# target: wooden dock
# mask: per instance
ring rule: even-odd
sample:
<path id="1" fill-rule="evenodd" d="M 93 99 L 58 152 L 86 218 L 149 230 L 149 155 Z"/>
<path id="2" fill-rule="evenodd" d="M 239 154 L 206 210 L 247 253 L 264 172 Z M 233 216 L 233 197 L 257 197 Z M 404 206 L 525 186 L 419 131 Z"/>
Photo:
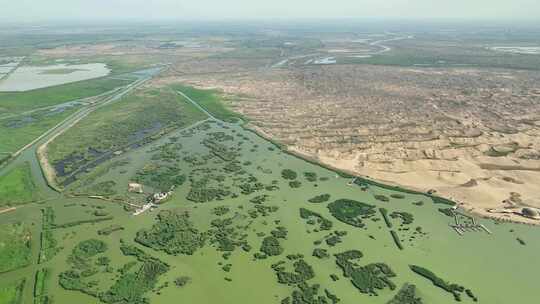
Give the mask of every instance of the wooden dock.
<path id="1" fill-rule="evenodd" d="M 465 232 L 485 232 L 489 234 L 493 233 L 482 224 L 478 224 L 475 218 L 471 216 L 462 213 L 454 210 L 452 210 L 454 217 L 455 224 L 451 224 L 450 227 L 451 227 L 461 236 L 463 236 Z M 467 218 L 471 220 L 472 224 L 468 224 L 466 223 L 464 224 L 460 223 L 460 221 L 458 215 Z"/>

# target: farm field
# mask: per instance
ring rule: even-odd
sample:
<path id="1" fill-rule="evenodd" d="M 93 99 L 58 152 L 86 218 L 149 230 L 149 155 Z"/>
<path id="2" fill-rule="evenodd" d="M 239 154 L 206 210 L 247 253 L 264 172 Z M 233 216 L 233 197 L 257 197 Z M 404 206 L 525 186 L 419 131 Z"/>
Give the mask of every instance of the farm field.
<path id="1" fill-rule="evenodd" d="M 12 284 L 7 285 L 0 288 L 0 303 L 3 304 L 20 304 L 22 299 L 22 290 L 24 285 L 24 281 L 20 281 L 22 282 L 16 282 Z"/>
<path id="2" fill-rule="evenodd" d="M 4 153 L 12 153 L 20 149 L 30 142 L 68 117 L 76 111 L 80 105 L 74 104 L 61 107 L 55 109 L 35 111 L 29 114 L 8 118 L 0 119 L 0 151 Z"/>
<path id="3" fill-rule="evenodd" d="M 23 163 L 4 173 L 0 178 L 0 207 L 12 206 L 33 201 L 38 197 L 33 179 L 30 172 L 30 165 L 27 163 Z"/>
<path id="4" fill-rule="evenodd" d="M 0 273 L 4 273 L 21 267 L 27 266 L 31 261 L 31 254 L 30 241 L 32 236 L 30 231 L 26 225 L 21 223 L 16 223 L 12 224 L 1 224 L 0 237 L 2 241 L 0 244 Z"/>
<path id="5" fill-rule="evenodd" d="M 53 106 L 72 101 L 95 96 L 112 90 L 115 88 L 129 84 L 132 80 L 102 78 L 67 84 L 24 92 L 0 92 L 0 115 L 4 114 L 19 114 L 23 112 L 45 107 Z"/>
<path id="6" fill-rule="evenodd" d="M 0 104 L 11 110 L 0 115 L 0 151 L 1 155 L 0 164 L 8 162 L 10 158 L 15 157 L 29 146 L 53 131 L 58 130 L 61 125 L 65 125 L 83 117 L 93 110 L 122 96 L 135 87 L 141 84 L 163 69 L 155 66 L 147 69 L 140 69 L 133 72 L 120 75 L 114 78 L 102 78 L 83 81 L 73 84 L 62 85 L 43 89 L 39 89 L 26 92 L 7 93 L 2 96 L 6 100 L 0 100 Z"/>

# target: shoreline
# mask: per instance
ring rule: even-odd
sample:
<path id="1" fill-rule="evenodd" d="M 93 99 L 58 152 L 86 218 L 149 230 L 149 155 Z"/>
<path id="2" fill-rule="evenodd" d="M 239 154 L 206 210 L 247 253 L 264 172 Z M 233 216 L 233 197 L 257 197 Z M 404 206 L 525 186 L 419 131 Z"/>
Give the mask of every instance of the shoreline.
<path id="1" fill-rule="evenodd" d="M 393 188 L 390 190 L 399 191 L 426 196 L 432 199 L 440 198 L 453 203 L 459 208 L 467 213 L 472 214 L 484 219 L 489 219 L 501 222 L 513 223 L 540 227 L 540 221 L 524 217 L 516 214 L 508 213 L 495 213 L 481 209 L 464 199 L 456 200 L 450 192 L 446 189 L 438 189 L 432 194 L 428 194 L 427 190 L 408 185 L 403 185 L 399 183 L 385 179 L 375 178 L 357 171 L 334 166 L 323 161 L 318 157 L 297 149 L 290 149 L 288 146 L 279 144 L 280 149 L 289 154 L 337 173 L 344 173 L 350 177 L 356 177 L 368 180 L 384 188 Z M 253 132 L 266 139 L 274 143 L 271 139 L 266 138 L 267 134 L 252 129 Z"/>

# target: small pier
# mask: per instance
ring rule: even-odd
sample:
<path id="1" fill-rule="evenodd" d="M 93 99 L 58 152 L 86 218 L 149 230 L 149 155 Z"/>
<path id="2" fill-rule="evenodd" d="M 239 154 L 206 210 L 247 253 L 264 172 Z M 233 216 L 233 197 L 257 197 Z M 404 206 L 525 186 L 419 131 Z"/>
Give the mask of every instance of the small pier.
<path id="1" fill-rule="evenodd" d="M 455 223 L 450 225 L 461 237 L 467 232 L 485 232 L 489 234 L 493 233 L 482 224 L 478 224 L 475 218 L 471 216 L 462 213 L 455 210 L 451 210 L 454 216 Z M 467 223 L 461 223 L 460 217 L 464 217 L 470 221 L 464 221 Z"/>
<path id="2" fill-rule="evenodd" d="M 144 205 L 143 204 L 142 208 L 136 210 L 133 214 L 135 216 L 139 215 L 149 210 L 153 207 L 156 206 L 152 203 L 148 203 Z"/>

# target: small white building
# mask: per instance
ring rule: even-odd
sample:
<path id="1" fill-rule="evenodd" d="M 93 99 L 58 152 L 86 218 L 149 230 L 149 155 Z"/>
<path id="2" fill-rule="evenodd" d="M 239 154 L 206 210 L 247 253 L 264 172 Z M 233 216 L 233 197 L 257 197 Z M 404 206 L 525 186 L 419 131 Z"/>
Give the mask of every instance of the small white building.
<path id="1" fill-rule="evenodd" d="M 141 184 L 135 183 L 128 183 L 128 191 L 130 192 L 139 193 L 143 193 L 143 186 Z"/>
<path id="2" fill-rule="evenodd" d="M 153 194 L 152 199 L 153 203 L 158 203 L 166 199 L 172 195 L 172 191 L 167 191 L 169 192 L 161 192 Z"/>

